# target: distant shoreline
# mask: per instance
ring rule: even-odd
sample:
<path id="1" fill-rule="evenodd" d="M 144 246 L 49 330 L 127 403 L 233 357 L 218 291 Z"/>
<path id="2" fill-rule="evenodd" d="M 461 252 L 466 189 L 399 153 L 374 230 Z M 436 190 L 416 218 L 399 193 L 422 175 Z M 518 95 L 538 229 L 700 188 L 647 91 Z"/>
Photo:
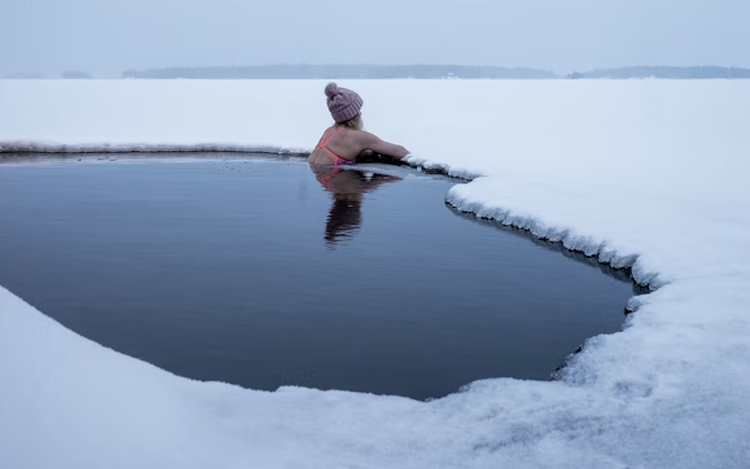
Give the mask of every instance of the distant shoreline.
<path id="1" fill-rule="evenodd" d="M 321 65 L 298 64 L 282 64 L 276 65 L 199 67 L 177 67 L 139 70 L 135 69 L 127 70 L 119 76 L 123 79 L 326 79 L 330 80 L 343 79 L 477 79 L 500 80 L 611 79 L 750 79 L 750 69 L 737 67 L 705 66 L 633 66 L 614 68 L 599 68 L 587 71 L 560 75 L 548 70 L 521 67 L 473 66 L 452 65 L 448 64 L 422 65 L 327 64 Z M 84 71 L 65 71 L 59 76 L 49 76 L 33 71 L 9 73 L 1 78 L 8 79 L 83 79 L 98 78 Z M 111 76 L 107 79 L 119 79 Z"/>
<path id="2" fill-rule="evenodd" d="M 311 65 L 303 64 L 284 65 L 242 66 L 232 67 L 188 67 L 136 70 L 128 70 L 122 73 L 122 78 L 141 78 L 162 79 L 166 78 L 205 79 L 401 79 L 405 78 L 426 79 L 447 79 L 458 78 L 481 79 L 554 79 L 560 77 L 551 71 L 528 68 L 511 68 L 491 66 L 427 65 L 381 65 L 361 64 L 357 65 L 341 64 Z"/>

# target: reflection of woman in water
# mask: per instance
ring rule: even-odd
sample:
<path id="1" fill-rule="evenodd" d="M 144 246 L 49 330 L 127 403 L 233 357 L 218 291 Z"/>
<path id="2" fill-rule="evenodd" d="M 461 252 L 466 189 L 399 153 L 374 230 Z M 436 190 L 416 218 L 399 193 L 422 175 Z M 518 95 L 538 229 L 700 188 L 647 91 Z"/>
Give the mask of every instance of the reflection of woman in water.
<path id="1" fill-rule="evenodd" d="M 309 164 L 341 166 L 354 163 L 358 156 L 368 156 L 373 154 L 379 154 L 398 160 L 404 159 L 410 153 L 402 146 L 386 142 L 374 135 L 363 130 L 361 110 L 364 100 L 355 92 L 345 88 L 340 88 L 334 83 L 329 83 L 325 88 L 325 93 L 327 97 L 327 104 L 335 123 L 327 129 L 311 154 L 308 159 Z"/>
<path id="2" fill-rule="evenodd" d="M 384 183 L 398 181 L 398 177 L 380 174 L 375 174 L 369 177 L 359 171 L 353 170 L 342 170 L 333 166 L 314 165 L 310 164 L 311 168 L 319 181 L 327 191 L 332 193 L 333 199 L 326 226 L 325 239 L 328 247 L 334 247 L 336 243 L 344 239 L 352 237 L 361 224 L 362 217 L 361 212 L 361 205 L 364 194 L 375 190 Z"/>

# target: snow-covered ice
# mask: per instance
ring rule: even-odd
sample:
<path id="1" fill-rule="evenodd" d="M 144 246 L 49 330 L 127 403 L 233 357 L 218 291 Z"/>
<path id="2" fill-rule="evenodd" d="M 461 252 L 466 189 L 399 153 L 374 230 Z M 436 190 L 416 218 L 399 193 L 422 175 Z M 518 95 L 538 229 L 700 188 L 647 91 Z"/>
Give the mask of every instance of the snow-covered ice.
<path id="1" fill-rule="evenodd" d="M 478 178 L 449 192 L 448 201 L 459 208 L 515 225 L 616 266 L 631 265 L 636 280 L 657 290 L 636 300 L 622 332 L 591 338 L 557 382 L 535 382 L 500 378 L 476 382 L 463 391 L 425 404 L 404 398 L 287 387 L 271 393 L 185 379 L 100 346 L 66 329 L 0 286 L 0 467 L 184 467 L 405 468 L 440 467 L 745 468 L 750 466 L 750 102 L 750 81 L 402 81 L 342 81 L 363 94 L 365 125 L 383 137 L 402 143 L 414 153 L 412 163 Z M 272 152 L 298 152 L 310 148 L 327 122 L 321 81 L 112 81 L 0 81 L 0 150 L 122 150 L 259 149 Z"/>

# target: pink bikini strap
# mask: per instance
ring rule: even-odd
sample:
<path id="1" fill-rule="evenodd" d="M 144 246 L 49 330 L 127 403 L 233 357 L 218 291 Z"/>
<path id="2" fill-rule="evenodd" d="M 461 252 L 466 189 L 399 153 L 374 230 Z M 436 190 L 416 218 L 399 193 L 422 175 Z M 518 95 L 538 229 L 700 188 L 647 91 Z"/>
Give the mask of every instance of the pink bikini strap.
<path id="1" fill-rule="evenodd" d="M 328 135 L 329 130 L 326 131 L 320 145 L 318 146 L 321 148 L 325 148 L 328 143 L 339 133 L 343 130 L 344 130 L 344 127 L 341 127 L 338 129 L 329 136 Z"/>

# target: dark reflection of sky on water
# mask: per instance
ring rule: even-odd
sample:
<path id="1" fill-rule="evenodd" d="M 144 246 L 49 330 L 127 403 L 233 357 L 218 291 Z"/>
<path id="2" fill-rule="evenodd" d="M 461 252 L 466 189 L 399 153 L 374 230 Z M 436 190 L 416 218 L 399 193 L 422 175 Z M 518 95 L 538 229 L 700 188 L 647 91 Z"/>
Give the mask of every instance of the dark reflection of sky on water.
<path id="1" fill-rule="evenodd" d="M 80 162 L 0 166 L 0 283 L 70 328 L 105 345 L 191 378 L 225 381 L 263 390 L 287 384 L 404 395 L 420 398 L 443 396 L 476 379 L 504 376 L 544 379 L 589 336 L 619 330 L 632 285 L 603 274 L 598 267 L 571 259 L 519 236 L 459 216 L 444 206 L 444 194 L 456 182 L 399 168 L 333 171 L 299 162 L 221 161 L 103 162 Z"/>

